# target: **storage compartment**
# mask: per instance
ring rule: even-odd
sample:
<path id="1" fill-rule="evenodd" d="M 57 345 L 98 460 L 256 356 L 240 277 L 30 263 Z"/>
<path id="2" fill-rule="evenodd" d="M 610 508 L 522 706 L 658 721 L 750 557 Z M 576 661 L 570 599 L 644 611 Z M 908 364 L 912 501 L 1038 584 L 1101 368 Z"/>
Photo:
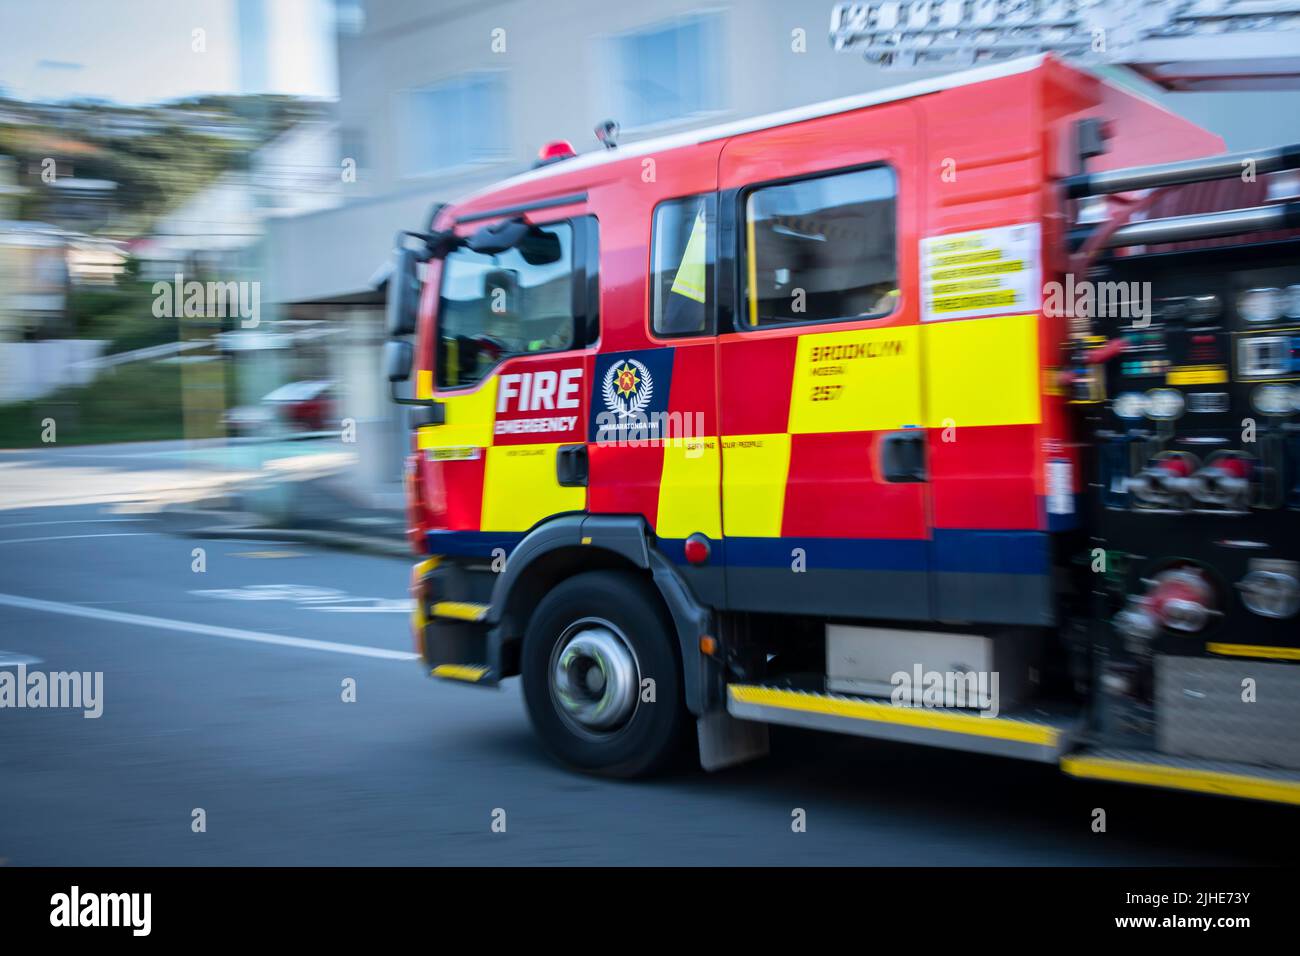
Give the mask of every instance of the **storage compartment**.
<path id="1" fill-rule="evenodd" d="M 866 627 L 828 624 L 826 642 L 827 671 L 826 686 L 829 691 L 889 699 L 918 706 L 947 706 L 993 711 L 1011 710 L 1028 700 L 1037 677 L 1033 669 L 1036 658 L 1032 632 L 1012 632 L 990 635 Z"/>
<path id="2" fill-rule="evenodd" d="M 1156 661 L 1156 738 L 1158 751 L 1169 755 L 1254 764 L 1259 766 L 1300 769 L 1300 664 L 1193 657 L 1159 656 Z"/>

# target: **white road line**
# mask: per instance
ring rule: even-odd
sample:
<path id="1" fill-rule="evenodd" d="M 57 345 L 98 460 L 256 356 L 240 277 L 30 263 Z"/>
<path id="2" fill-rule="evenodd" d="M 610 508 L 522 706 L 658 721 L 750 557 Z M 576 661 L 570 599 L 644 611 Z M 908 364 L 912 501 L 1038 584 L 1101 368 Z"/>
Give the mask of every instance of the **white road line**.
<path id="1" fill-rule="evenodd" d="M 80 519 L 9 523 L 0 523 L 0 530 L 11 528 L 37 526 L 75 524 L 102 523 L 137 522 L 148 520 L 144 518 L 103 518 L 99 519 Z"/>
<path id="2" fill-rule="evenodd" d="M 127 536 L 158 536 L 157 532 L 124 532 L 120 533 L 113 533 L 78 535 L 57 536 L 11 539 L 0 538 L 0 544 L 26 543 L 48 541 L 94 538 L 120 537 Z"/>
<path id="3" fill-rule="evenodd" d="M 4 650 L 0 650 L 0 668 L 5 668 L 16 667 L 22 665 L 30 666 L 41 663 L 41 659 L 32 656 Z"/>
<path id="4" fill-rule="evenodd" d="M 417 660 L 417 655 L 411 652 L 303 638 L 161 618 L 65 603 L 47 601 L 8 594 L 0 593 L 0 604 L 18 608 L 159 629 L 197 634 L 234 640 L 392 660 Z"/>

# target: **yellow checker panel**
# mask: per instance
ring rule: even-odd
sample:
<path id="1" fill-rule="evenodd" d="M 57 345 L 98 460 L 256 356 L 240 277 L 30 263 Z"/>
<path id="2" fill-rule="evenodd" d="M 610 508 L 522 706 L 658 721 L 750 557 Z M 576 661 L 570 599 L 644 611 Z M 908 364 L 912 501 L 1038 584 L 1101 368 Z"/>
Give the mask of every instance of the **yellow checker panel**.
<path id="1" fill-rule="evenodd" d="M 542 519 L 561 512 L 583 510 L 586 501 L 585 488 L 560 486 L 557 480 L 556 455 L 559 444 L 532 444 L 488 447 L 486 453 L 481 520 L 481 529 L 485 531 L 526 531 Z"/>
<path id="2" fill-rule="evenodd" d="M 926 427 L 942 427 L 949 418 L 958 426 L 1034 424 L 1041 420 L 1040 380 L 1036 315 L 967 319 L 926 325 L 923 330 Z"/>
<path id="3" fill-rule="evenodd" d="M 446 422 L 441 425 L 427 427 L 419 429 L 419 449 L 455 446 L 472 446 L 485 447 L 492 444 L 495 424 L 498 378 L 494 375 L 472 392 L 447 394 L 438 398 L 445 406 Z M 417 378 L 417 395 L 425 399 L 433 396 L 429 371 L 420 371 Z"/>
<path id="4" fill-rule="evenodd" d="M 723 527 L 726 535 L 741 537 L 779 537 L 781 533 L 785 492 L 790 458 L 791 438 L 789 434 L 730 436 L 722 438 L 723 488 Z"/>
<path id="5" fill-rule="evenodd" d="M 798 338 L 787 431 L 794 434 L 896 429 L 921 422 L 919 329 L 914 326 L 800 334 Z"/>
<path id="6" fill-rule="evenodd" d="M 720 457 L 719 440 L 713 437 L 671 440 L 664 442 L 664 460 L 659 492 L 656 530 L 659 535 L 672 538 L 683 538 L 698 532 L 713 538 L 721 537 L 721 514 L 719 497 L 720 479 Z"/>

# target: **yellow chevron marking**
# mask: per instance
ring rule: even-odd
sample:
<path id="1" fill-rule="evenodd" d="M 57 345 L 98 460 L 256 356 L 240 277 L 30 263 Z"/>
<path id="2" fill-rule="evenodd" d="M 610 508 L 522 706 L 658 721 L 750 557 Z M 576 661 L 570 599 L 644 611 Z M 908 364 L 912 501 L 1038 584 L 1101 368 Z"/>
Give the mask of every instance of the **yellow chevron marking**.
<path id="1" fill-rule="evenodd" d="M 1049 726 L 935 709 L 907 707 L 866 700 L 853 700 L 771 688 L 733 684 L 728 687 L 729 694 L 736 702 L 877 722 L 926 728 L 967 735 L 986 737 L 1046 746 L 1057 746 L 1060 731 Z"/>
<path id="2" fill-rule="evenodd" d="M 1064 757 L 1061 762 L 1061 771 L 1076 777 L 1135 784 L 1300 805 L 1300 782 L 1277 780 L 1234 773 L 1228 773 L 1088 756 Z"/>

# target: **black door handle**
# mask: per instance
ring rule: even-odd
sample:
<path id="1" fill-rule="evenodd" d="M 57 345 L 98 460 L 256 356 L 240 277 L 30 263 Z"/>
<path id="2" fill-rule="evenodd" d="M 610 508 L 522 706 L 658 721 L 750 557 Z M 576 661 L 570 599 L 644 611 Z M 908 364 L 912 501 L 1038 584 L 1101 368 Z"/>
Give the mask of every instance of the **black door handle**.
<path id="1" fill-rule="evenodd" d="M 907 429 L 885 435 L 881 440 L 881 469 L 885 480 L 889 482 L 923 482 L 927 480 L 925 451 L 926 447 L 926 432 L 921 429 Z"/>
<path id="2" fill-rule="evenodd" d="M 445 424 L 446 419 L 445 408 L 445 403 L 438 401 L 433 401 L 426 405 L 411 406 L 413 410 L 410 414 L 410 428 L 415 429 L 426 426 Z"/>
<path id="3" fill-rule="evenodd" d="M 557 481 L 561 486 L 574 487 L 586 486 L 588 481 L 588 457 L 586 444 L 564 445 L 557 449 L 556 463 L 557 473 Z"/>

